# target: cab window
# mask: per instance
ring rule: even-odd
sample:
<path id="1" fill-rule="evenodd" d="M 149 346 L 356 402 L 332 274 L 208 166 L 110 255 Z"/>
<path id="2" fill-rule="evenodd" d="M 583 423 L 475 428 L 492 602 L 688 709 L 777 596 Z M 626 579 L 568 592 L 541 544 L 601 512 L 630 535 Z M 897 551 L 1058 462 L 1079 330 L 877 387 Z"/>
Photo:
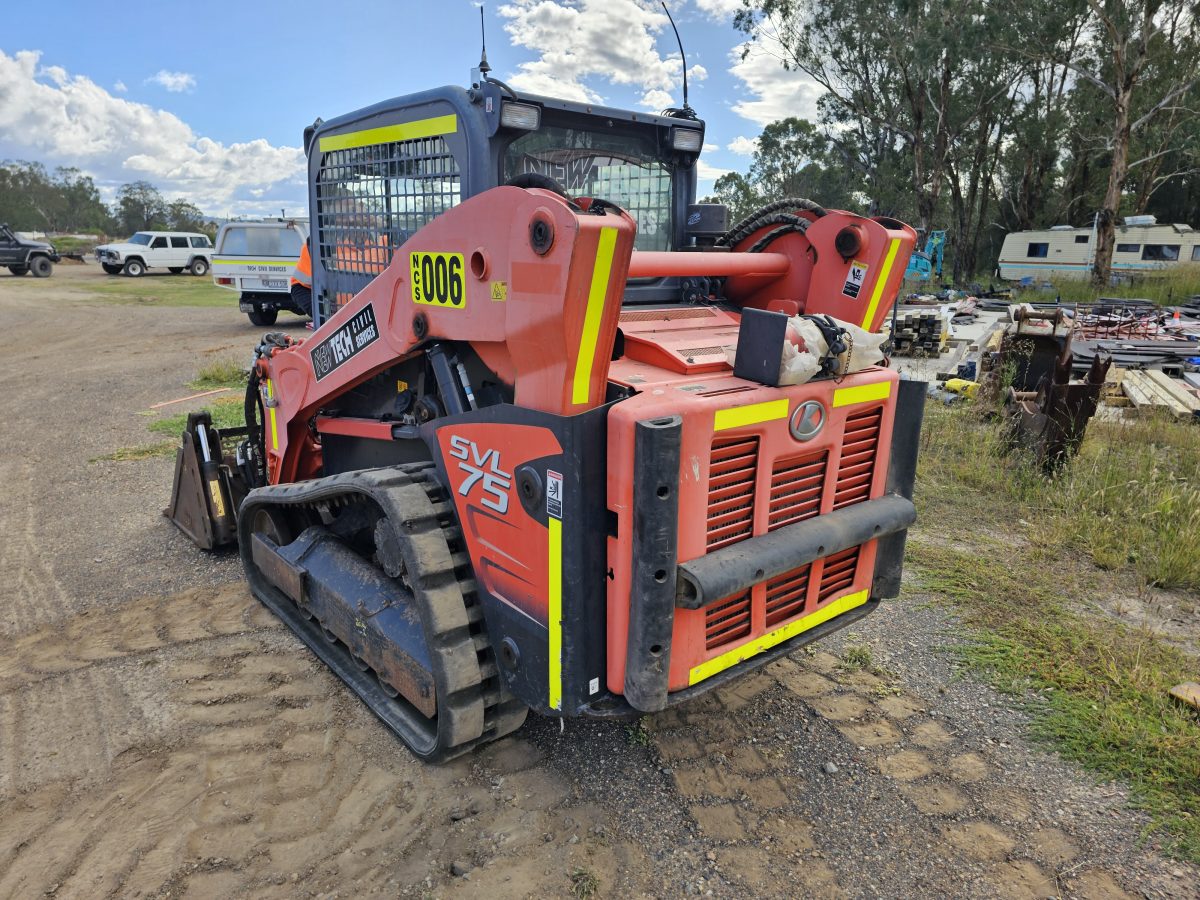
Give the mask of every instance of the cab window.
<path id="1" fill-rule="evenodd" d="M 194 248 L 206 249 L 211 247 L 211 244 L 206 236 L 195 236 L 190 238 L 191 246 Z"/>
<path id="2" fill-rule="evenodd" d="M 506 180 L 525 173 L 536 173 L 553 178 L 569 196 L 600 198 L 615 203 L 629 213 L 638 224 L 634 247 L 641 250 L 670 250 L 672 241 L 672 166 L 661 155 L 654 140 L 646 135 L 633 136 L 551 126 L 518 137 L 507 148 L 504 159 L 504 175 Z"/>
<path id="3" fill-rule="evenodd" d="M 1043 242 L 1028 243 L 1027 258 L 1045 258 L 1048 254 L 1048 243 Z"/>
<path id="4" fill-rule="evenodd" d="M 172 236 L 170 240 L 172 248 L 188 248 L 188 242 L 186 237 L 178 236 Z"/>
<path id="5" fill-rule="evenodd" d="M 162 249 L 167 247 L 167 241 L 166 237 L 160 237 L 155 237 L 151 245 L 151 249 Z"/>

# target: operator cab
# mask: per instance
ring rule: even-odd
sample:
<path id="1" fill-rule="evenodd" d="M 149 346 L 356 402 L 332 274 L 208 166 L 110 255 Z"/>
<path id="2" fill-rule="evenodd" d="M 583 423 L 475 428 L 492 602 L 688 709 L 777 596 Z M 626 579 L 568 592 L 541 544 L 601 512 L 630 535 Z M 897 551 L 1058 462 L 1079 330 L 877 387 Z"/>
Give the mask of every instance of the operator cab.
<path id="1" fill-rule="evenodd" d="M 637 222 L 636 250 L 680 250 L 690 243 L 686 228 L 689 205 L 696 201 L 696 160 L 703 144 L 704 123 L 677 110 L 674 115 L 647 114 L 517 93 L 496 81 L 482 80 L 472 88 L 445 87 L 393 99 L 305 129 L 305 144 L 308 154 L 310 215 L 313 227 L 314 321 L 318 326 L 387 267 L 395 250 L 435 217 L 465 199 L 523 176 L 551 178 L 568 196 L 604 199 L 628 211 Z M 625 302 L 676 302 L 681 295 L 677 278 L 648 278 L 629 281 Z"/>

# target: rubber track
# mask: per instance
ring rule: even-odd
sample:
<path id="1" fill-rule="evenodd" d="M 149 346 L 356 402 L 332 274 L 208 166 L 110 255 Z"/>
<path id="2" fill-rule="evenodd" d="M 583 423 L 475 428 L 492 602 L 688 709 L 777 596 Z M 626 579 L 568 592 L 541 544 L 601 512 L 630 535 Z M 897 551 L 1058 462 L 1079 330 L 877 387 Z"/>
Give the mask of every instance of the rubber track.
<path id="1" fill-rule="evenodd" d="M 452 508 L 432 476 L 433 465 L 424 463 L 346 473 L 289 485 L 269 486 L 251 491 L 239 509 L 239 545 L 252 592 L 304 641 L 416 755 L 429 762 L 442 762 L 513 731 L 523 723 L 527 709 L 503 689 L 486 632 L 470 564 L 465 552 L 454 552 L 451 543 L 463 546 Z M 392 526 L 403 554 L 406 569 L 401 582 L 417 603 L 430 655 L 438 707 L 433 723 L 407 704 L 386 694 L 372 670 L 364 670 L 343 643 L 327 641 L 317 620 L 304 617 L 295 603 L 260 573 L 250 555 L 251 524 L 255 511 L 271 507 L 298 510 L 358 502 L 365 498 L 377 505 Z"/>

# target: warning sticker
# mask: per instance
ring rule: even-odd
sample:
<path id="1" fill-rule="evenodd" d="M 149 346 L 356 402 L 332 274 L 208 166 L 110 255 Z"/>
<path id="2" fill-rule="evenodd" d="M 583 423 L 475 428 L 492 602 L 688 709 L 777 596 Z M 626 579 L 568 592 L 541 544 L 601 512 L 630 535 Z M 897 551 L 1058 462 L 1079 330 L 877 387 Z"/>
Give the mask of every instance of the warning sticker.
<path id="1" fill-rule="evenodd" d="M 501 281 L 494 281 L 490 283 L 490 299 L 493 301 L 504 302 L 507 298 L 507 282 Z"/>
<path id="2" fill-rule="evenodd" d="M 865 282 L 868 270 L 868 264 L 856 260 L 851 262 L 845 281 L 842 293 L 852 299 L 858 299 Z"/>
<path id="3" fill-rule="evenodd" d="M 547 512 L 549 516 L 558 519 L 562 519 L 563 483 L 563 474 L 547 469 L 547 483 L 546 494 Z"/>

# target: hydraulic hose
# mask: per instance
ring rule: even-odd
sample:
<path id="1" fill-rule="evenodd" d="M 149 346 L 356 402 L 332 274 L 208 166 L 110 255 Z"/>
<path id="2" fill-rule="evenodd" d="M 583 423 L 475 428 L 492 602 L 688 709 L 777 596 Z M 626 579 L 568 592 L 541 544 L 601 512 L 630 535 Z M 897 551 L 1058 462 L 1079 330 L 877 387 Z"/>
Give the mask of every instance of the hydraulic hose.
<path id="1" fill-rule="evenodd" d="M 784 198 L 765 205 L 740 221 L 715 242 L 715 246 L 733 246 L 759 229 L 772 225 L 791 225 L 790 231 L 802 231 L 808 227 L 809 220 L 785 211 L 806 210 L 820 217 L 827 215 L 827 211 L 818 204 L 805 198 Z"/>

